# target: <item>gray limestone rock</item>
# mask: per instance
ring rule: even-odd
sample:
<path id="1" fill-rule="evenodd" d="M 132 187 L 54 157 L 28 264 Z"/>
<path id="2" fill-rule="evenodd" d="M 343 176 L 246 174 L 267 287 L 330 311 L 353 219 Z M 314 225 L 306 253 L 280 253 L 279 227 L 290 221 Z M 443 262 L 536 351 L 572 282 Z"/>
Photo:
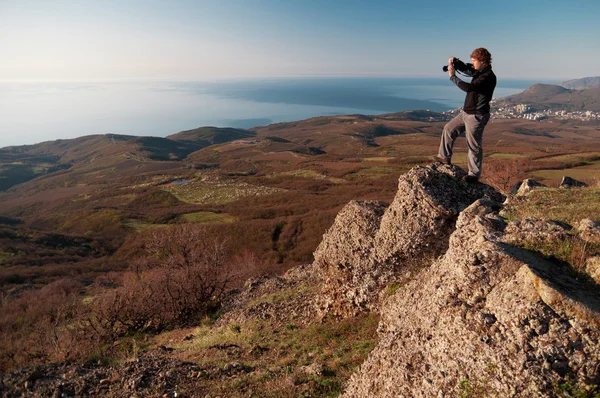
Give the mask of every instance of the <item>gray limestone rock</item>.
<path id="1" fill-rule="evenodd" d="M 537 188 L 547 187 L 545 185 L 538 182 L 532 179 L 525 179 L 520 185 L 518 189 L 515 194 L 517 197 L 526 195 L 533 190 Z"/>
<path id="2" fill-rule="evenodd" d="M 509 223 L 506 227 L 504 241 L 511 243 L 517 243 L 527 241 L 532 241 L 563 240 L 567 238 L 568 231 L 572 229 L 570 225 L 558 221 L 533 218 L 526 218 L 526 219 Z"/>
<path id="3" fill-rule="evenodd" d="M 333 225 L 325 234 L 321 243 L 314 254 L 315 264 L 320 271 L 324 281 L 321 308 L 321 312 L 339 316 L 352 316 L 361 311 L 379 309 L 379 292 L 389 283 L 400 278 L 405 271 L 416 266 L 422 266 L 423 261 L 443 254 L 448 245 L 448 238 L 454 230 L 458 214 L 477 199 L 487 197 L 502 201 L 504 197 L 492 188 L 484 184 L 468 184 L 461 180 L 467 174 L 460 167 L 449 165 L 432 165 L 428 167 L 417 166 L 399 178 L 397 195 L 389 206 L 380 202 L 370 202 L 352 201 L 339 213 Z"/>
<path id="4" fill-rule="evenodd" d="M 583 219 L 579 224 L 578 229 L 580 233 L 581 238 L 587 242 L 592 243 L 600 243 L 600 222 L 589 219 Z"/>
<path id="5" fill-rule="evenodd" d="M 595 257 L 588 258 L 586 262 L 586 273 L 598 284 L 600 284 L 600 256 L 593 256 Z"/>
<path id="6" fill-rule="evenodd" d="M 374 249 L 375 235 L 379 229 L 380 221 L 387 207 L 386 203 L 374 201 L 351 201 L 340 212 L 337 216 L 332 227 L 328 230 L 314 254 L 315 260 L 314 264 L 318 268 L 323 279 L 323 290 L 319 307 L 324 312 L 332 312 L 339 315 L 353 315 L 362 310 L 366 309 L 370 306 L 372 297 L 377 294 L 380 287 L 379 280 L 387 277 L 387 270 L 375 266 L 372 261 L 372 256 Z"/>
<path id="7" fill-rule="evenodd" d="M 596 286 L 581 280 L 559 265 L 506 242 L 503 221 L 497 214 L 493 202 L 479 199 L 460 214 L 445 254 L 386 300 L 381 311 L 380 342 L 350 381 L 342 397 L 443 397 L 487 395 L 501 397 L 533 397 L 558 395 L 557 382 L 564 378 L 588 385 L 600 383 L 600 293 Z M 519 226 L 513 225 L 514 234 Z"/>

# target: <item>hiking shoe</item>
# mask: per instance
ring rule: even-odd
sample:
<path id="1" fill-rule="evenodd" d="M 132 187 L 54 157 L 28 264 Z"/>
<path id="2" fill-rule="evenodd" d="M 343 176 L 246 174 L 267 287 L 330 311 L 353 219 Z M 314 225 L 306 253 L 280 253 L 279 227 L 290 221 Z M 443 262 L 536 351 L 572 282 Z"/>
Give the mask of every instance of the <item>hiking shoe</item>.
<path id="1" fill-rule="evenodd" d="M 446 159 L 438 156 L 439 155 L 436 155 L 432 157 L 432 159 L 434 162 L 435 163 L 446 165 L 451 165 L 451 163 L 450 159 Z"/>
<path id="2" fill-rule="evenodd" d="M 478 182 L 478 177 L 468 174 L 470 175 L 468 175 L 464 177 L 464 181 L 468 183 L 474 183 Z"/>

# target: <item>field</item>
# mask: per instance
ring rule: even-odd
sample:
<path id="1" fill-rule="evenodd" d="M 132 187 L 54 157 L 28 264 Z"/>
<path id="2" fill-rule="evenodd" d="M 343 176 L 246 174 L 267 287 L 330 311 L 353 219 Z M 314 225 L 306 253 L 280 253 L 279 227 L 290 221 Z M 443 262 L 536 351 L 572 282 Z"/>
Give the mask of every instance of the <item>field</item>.
<path id="1" fill-rule="evenodd" d="M 207 139 L 215 139 L 212 128 L 178 136 L 203 142 L 146 141 L 126 136 L 94 136 L 32 146 L 29 153 L 3 153 L 0 178 L 14 178 L 0 194 L 0 277 L 2 294 L 16 304 L 19 300 L 49 303 L 34 313 L 23 303 L 19 323 L 10 323 L 6 348 L 31 345 L 32 350 L 0 358 L 4 368 L 98 355 L 83 349 L 70 357 L 59 350 L 49 351 L 35 342 L 45 338 L 37 326 L 65 296 L 94 307 L 96 298 L 108 297 L 118 289 L 142 289 L 132 282 L 147 274 L 149 287 L 138 294 L 165 287 L 164 276 L 153 271 L 156 261 L 171 266 L 194 263 L 182 260 L 198 254 L 193 245 L 210 244 L 222 251 L 210 258 L 225 262 L 233 277 L 228 286 L 239 289 L 247 278 L 279 274 L 297 265 L 312 263 L 314 250 L 342 207 L 352 199 L 393 201 L 399 176 L 414 166 L 429 164 L 438 149 L 440 133 L 445 123 L 404 120 L 391 114 L 381 118 L 369 116 L 324 117 L 256 128 L 252 132 L 236 131 L 232 137 L 251 137 L 209 144 Z M 238 346 L 237 359 L 245 366 L 262 369 L 272 364 L 278 368 L 269 382 L 276 389 L 285 389 L 290 377 L 298 377 L 297 392 L 309 385 L 311 393 L 334 396 L 355 365 L 361 362 L 372 345 L 361 346 L 361 341 L 374 342 L 374 319 L 363 318 L 344 324 L 304 325 L 292 322 L 276 327 L 267 322 L 240 324 L 239 329 L 207 325 L 197 318 L 184 330 L 180 319 L 147 333 L 156 337 L 155 343 L 175 349 L 181 359 L 206 362 L 217 367 L 232 359 L 219 346 Z M 527 176 L 555 188 L 565 174 L 593 185 L 600 179 L 600 131 L 597 126 L 516 120 L 492 120 L 484 135 L 484 168 L 481 180 L 505 191 Z M 526 210 L 529 215 L 550 216 L 573 223 L 584 212 L 599 214 L 597 192 L 554 190 L 534 199 Z M 309 377 L 286 371 L 306 365 L 317 355 L 325 368 L 321 376 Z M 466 140 L 458 137 L 452 162 L 466 168 Z M 268 375 L 249 373 L 237 382 L 251 390 Z M 262 297 L 256 306 L 275 305 L 291 297 Z M 133 337 L 126 333 L 111 337 L 110 343 Z M 62 311 L 64 326 L 75 321 Z M 192 248 L 173 243 L 174 235 Z M 277 340 L 263 340 L 265 334 L 280 336 Z M 573 204 L 554 208 L 553 202 Z M 223 394 L 217 382 L 213 391 Z M 338 338 L 356 334 L 356 339 Z M 95 347 L 99 340 L 83 346 Z M 203 238 L 191 239 L 201 231 Z M 182 250 L 175 256 L 170 251 Z"/>

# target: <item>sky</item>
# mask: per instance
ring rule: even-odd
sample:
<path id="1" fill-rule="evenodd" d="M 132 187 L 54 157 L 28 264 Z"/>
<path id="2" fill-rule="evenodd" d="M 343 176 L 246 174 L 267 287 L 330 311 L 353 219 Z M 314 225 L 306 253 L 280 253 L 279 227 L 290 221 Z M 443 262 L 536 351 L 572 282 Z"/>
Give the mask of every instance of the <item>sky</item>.
<path id="1" fill-rule="evenodd" d="M 463 2 L 442 1 L 276 0 L 100 0 L 0 0 L 0 80 L 78 80 L 133 79 L 200 80 L 261 77 L 368 76 L 438 76 L 450 55 L 468 60 L 471 50 L 485 46 L 492 54 L 495 74 L 509 78 L 566 79 L 600 75 L 600 0 L 518 0 Z"/>

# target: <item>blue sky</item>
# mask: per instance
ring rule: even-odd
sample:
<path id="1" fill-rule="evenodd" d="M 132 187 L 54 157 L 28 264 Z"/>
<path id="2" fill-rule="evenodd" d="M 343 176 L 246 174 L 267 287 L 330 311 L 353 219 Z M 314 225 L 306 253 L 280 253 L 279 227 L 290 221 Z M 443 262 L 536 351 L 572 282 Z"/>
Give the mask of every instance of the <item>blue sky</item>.
<path id="1" fill-rule="evenodd" d="M 493 65 L 497 75 L 512 78 L 565 79 L 600 75 L 600 0 L 553 1 L 545 0 L 458 2 L 443 1 L 267 0 L 222 0 L 170 1 L 146 0 L 58 1 L 0 0 L 0 80 L 73 80 L 147 78 L 154 79 L 199 79 L 310 76 L 438 76 L 449 55 L 467 59 L 472 49 L 484 46 L 493 54 Z"/>

